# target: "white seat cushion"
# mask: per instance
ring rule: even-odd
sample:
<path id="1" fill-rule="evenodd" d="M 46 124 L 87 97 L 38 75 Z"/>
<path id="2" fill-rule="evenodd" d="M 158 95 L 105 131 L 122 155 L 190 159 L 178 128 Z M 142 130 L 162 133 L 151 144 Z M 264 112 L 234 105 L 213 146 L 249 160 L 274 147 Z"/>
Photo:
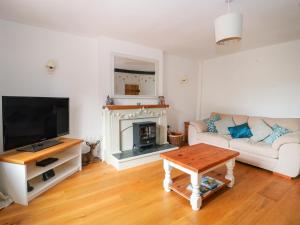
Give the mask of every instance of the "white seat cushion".
<path id="1" fill-rule="evenodd" d="M 239 139 L 232 139 L 230 142 L 230 148 L 236 150 L 244 151 L 246 152 L 255 154 L 263 156 L 270 158 L 278 158 L 278 150 L 277 150 L 271 147 L 273 146 L 264 142 L 258 142 L 256 143 L 252 141 L 248 138 L 243 138 Z"/>
<path id="2" fill-rule="evenodd" d="M 215 133 L 206 132 L 204 133 L 199 133 L 197 138 L 200 143 L 204 143 L 214 145 L 220 147 L 229 148 L 229 141 L 232 139 L 230 135 L 222 135 Z"/>

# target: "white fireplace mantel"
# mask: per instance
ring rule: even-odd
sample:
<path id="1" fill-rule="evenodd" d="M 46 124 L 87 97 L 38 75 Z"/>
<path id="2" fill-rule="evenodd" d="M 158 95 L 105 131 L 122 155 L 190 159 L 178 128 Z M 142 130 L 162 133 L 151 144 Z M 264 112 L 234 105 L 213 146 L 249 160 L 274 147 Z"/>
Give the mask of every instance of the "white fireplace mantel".
<path id="1" fill-rule="evenodd" d="M 149 121 L 156 122 L 157 131 L 156 143 L 160 145 L 167 144 L 167 111 L 168 105 L 147 105 L 135 106 L 137 105 L 127 106 L 121 105 L 119 106 L 107 106 L 103 107 L 103 132 L 104 136 L 102 150 L 102 159 L 109 164 L 116 166 L 116 160 L 113 155 L 113 154 L 132 149 L 132 123 L 137 122 Z"/>

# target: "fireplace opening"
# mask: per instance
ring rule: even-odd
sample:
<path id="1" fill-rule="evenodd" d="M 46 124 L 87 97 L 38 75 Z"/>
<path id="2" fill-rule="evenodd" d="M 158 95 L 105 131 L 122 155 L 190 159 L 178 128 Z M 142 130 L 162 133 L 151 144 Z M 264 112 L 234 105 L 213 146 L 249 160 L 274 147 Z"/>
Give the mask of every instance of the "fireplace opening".
<path id="1" fill-rule="evenodd" d="M 143 148 L 145 148 L 156 145 L 156 123 L 154 122 L 147 121 L 145 122 L 137 122 L 133 123 L 133 149 L 137 149 L 136 148 L 143 150 Z"/>

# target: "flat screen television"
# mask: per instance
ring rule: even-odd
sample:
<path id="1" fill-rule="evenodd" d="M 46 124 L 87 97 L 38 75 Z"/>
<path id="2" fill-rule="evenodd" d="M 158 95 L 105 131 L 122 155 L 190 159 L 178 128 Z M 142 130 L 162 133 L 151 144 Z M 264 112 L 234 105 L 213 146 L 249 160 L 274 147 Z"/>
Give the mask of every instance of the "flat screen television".
<path id="1" fill-rule="evenodd" d="M 69 133 L 69 98 L 38 97 L 24 97 L 2 96 L 3 143 L 3 149 L 5 151 L 26 146 L 32 146 L 27 151 L 37 151 L 43 149 L 43 148 L 52 146 L 59 143 L 54 141 L 44 145 L 47 140 L 53 140 L 58 137 Z"/>

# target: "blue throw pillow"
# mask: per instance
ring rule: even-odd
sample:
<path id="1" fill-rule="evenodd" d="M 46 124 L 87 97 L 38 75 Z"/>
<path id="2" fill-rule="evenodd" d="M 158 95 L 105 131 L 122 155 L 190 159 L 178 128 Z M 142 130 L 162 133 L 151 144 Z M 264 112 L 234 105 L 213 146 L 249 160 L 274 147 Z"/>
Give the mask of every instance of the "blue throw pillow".
<path id="1" fill-rule="evenodd" d="M 253 135 L 248 125 L 248 123 L 243 123 L 245 124 L 237 125 L 239 126 L 229 127 L 228 129 L 232 138 L 236 139 L 237 138 L 249 138 Z"/>
<path id="2" fill-rule="evenodd" d="M 217 131 L 216 127 L 214 123 L 215 122 L 221 119 L 219 114 L 215 114 L 217 115 L 214 115 L 210 118 L 205 120 L 204 122 L 206 122 L 208 128 L 208 132 L 217 133 Z"/>
<path id="3" fill-rule="evenodd" d="M 273 132 L 266 138 L 264 140 L 265 143 L 271 144 L 277 139 L 281 136 L 286 134 L 289 133 L 289 130 L 286 128 L 280 126 L 276 124 L 272 126 L 272 128 Z"/>

